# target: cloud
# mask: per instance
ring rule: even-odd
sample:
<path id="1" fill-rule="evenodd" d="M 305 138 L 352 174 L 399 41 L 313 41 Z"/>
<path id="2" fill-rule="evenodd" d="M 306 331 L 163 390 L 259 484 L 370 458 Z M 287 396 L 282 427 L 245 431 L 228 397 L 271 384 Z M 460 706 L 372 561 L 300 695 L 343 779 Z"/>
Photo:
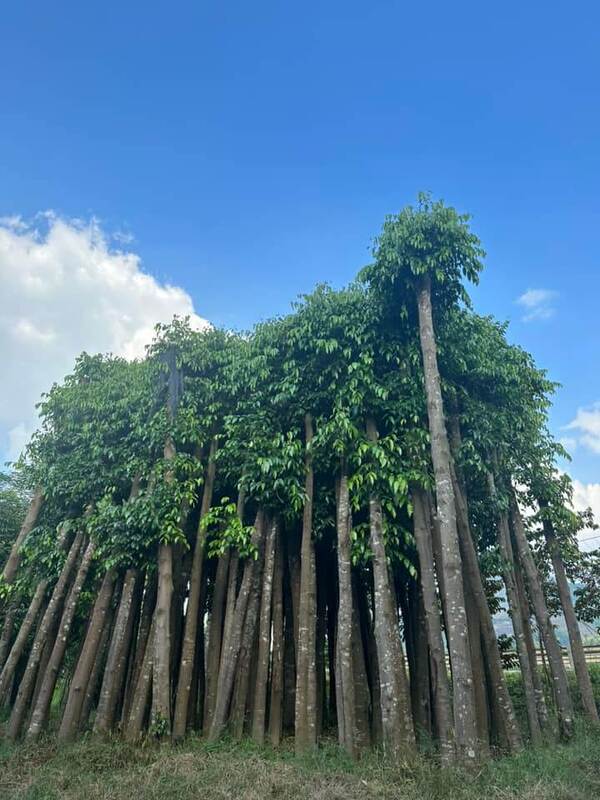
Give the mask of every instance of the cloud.
<path id="1" fill-rule="evenodd" d="M 130 243 L 127 236 L 107 237 L 97 221 L 64 220 L 49 211 L 28 222 L 17 216 L 0 218 L 0 360 L 4 387 L 0 402 L 0 454 L 5 453 L 10 460 L 16 458 L 36 426 L 35 404 L 42 393 L 71 370 L 75 357 L 83 350 L 90 352 L 110 352 L 130 359 L 144 355 L 144 346 L 152 340 L 154 324 L 169 321 L 174 314 L 190 316 L 194 327 L 203 327 L 208 323 L 195 313 L 191 297 L 180 287 L 161 283 L 143 271 L 139 255 L 121 248 Z"/>
<path id="2" fill-rule="evenodd" d="M 554 302 L 558 296 L 558 292 L 547 289 L 527 289 L 515 302 L 524 309 L 524 314 L 522 320 L 526 322 L 537 320 L 543 320 L 551 318 L 555 314 Z"/>
<path id="3" fill-rule="evenodd" d="M 596 522 L 600 524 L 600 483 L 592 483 L 586 484 L 576 479 L 573 479 L 573 506 L 576 511 L 584 511 L 588 508 L 592 508 Z M 590 529 L 581 531 L 579 535 L 579 541 L 582 550 L 591 550 L 600 547 L 600 531 Z"/>
<path id="4" fill-rule="evenodd" d="M 569 424 L 565 426 L 565 430 L 571 430 L 577 432 L 576 443 L 585 447 L 595 453 L 600 455 L 600 402 L 596 402 L 592 406 L 585 408 L 579 408 L 574 419 Z"/>

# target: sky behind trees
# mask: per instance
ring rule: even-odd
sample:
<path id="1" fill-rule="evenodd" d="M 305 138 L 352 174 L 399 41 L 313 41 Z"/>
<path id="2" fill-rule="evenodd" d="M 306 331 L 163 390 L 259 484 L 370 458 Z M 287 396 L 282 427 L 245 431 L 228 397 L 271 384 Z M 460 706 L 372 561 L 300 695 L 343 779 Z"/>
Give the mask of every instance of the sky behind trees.
<path id="1" fill-rule="evenodd" d="M 0 217 L 0 347 L 6 382 L 0 405 L 0 453 L 14 455 L 33 425 L 33 403 L 52 380 L 61 378 L 80 349 L 111 349 L 129 356 L 141 350 L 153 323 L 178 311 L 239 329 L 287 309 L 292 298 L 323 280 L 342 286 L 370 259 L 370 244 L 386 213 L 396 212 L 423 188 L 474 215 L 473 226 L 488 251 L 486 269 L 473 296 L 477 310 L 511 321 L 510 338 L 524 345 L 561 385 L 552 415 L 553 428 L 573 452 L 572 472 L 582 499 L 600 504 L 600 390 L 597 314 L 600 279 L 598 259 L 600 106 L 598 94 L 600 12 L 592 2 L 487 5 L 475 2 L 411 4 L 387 1 L 364 2 L 326 3 L 193 3 L 13 4 L 4 10 L 0 41 L 0 94 L 4 119 L 0 128 Z"/>

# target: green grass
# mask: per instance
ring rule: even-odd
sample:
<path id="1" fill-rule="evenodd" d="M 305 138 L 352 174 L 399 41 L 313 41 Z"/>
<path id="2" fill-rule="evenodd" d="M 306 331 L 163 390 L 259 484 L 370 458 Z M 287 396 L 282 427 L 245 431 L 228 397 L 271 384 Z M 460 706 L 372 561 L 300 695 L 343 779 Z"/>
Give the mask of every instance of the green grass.
<path id="1" fill-rule="evenodd" d="M 49 737 L 35 744 L 8 745 L 0 740 L 0 800 L 187 800 L 267 800 L 271 798 L 325 800 L 587 800 L 600 796 L 600 730 L 593 730 L 578 722 L 576 739 L 568 745 L 552 743 L 536 749 L 529 748 L 517 756 L 494 759 L 470 774 L 458 769 L 442 770 L 431 760 L 421 756 L 412 764 L 391 763 L 374 753 L 353 764 L 332 741 L 307 758 L 295 758 L 290 740 L 278 751 L 254 746 L 250 741 L 236 743 L 225 740 L 214 746 L 194 737 L 180 747 L 160 746 L 153 743 L 135 747 L 117 740 L 103 741 L 88 735 L 74 745 L 57 747 Z M 519 673 L 508 673 L 509 685 L 518 715 L 525 721 L 522 691 Z M 600 700 L 600 668 L 597 664 L 591 671 L 596 695 Z"/>
<path id="2" fill-rule="evenodd" d="M 316 800 L 447 800 L 517 800 L 587 800 L 600 796 L 600 733 L 580 726 L 575 740 L 569 745 L 551 745 L 487 763 L 471 774 L 455 769 L 441 771 L 431 762 L 421 758 L 414 764 L 390 763 L 373 754 L 356 764 L 345 758 L 334 744 L 324 746 L 313 757 L 297 759 L 285 748 L 280 752 L 243 743 L 223 742 L 211 747 L 197 738 L 180 747 L 158 746 L 131 747 L 119 741 L 100 741 L 88 736 L 74 745 L 58 747 L 48 740 L 31 745 L 0 746 L 0 799 L 5 800 L 162 800 L 230 800 L 255 800 L 309 798 Z"/>

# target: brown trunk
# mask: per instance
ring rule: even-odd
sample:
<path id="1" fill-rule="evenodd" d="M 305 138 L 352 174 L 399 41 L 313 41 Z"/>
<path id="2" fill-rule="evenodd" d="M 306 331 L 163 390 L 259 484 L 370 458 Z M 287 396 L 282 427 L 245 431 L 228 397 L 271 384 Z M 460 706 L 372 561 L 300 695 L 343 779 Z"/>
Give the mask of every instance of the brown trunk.
<path id="1" fill-rule="evenodd" d="M 230 553 L 229 551 L 219 557 L 216 574 L 212 602 L 212 607 L 209 622 L 206 673 L 206 688 L 203 713 L 204 720 L 203 725 L 204 730 L 208 730 L 210 726 L 216 695 L 222 644 L 226 600 L 228 591 L 228 576 L 230 561 Z"/>
<path id="2" fill-rule="evenodd" d="M 50 706 L 63 660 L 79 597 L 90 567 L 95 548 L 94 542 L 90 542 L 86 548 L 65 605 L 58 633 L 45 672 L 44 678 L 31 718 L 27 733 L 27 738 L 35 738 L 41 734 L 46 725 Z"/>
<path id="3" fill-rule="evenodd" d="M 531 666 L 531 680 L 533 687 L 538 720 L 542 732 L 548 729 L 550 724 L 543 683 L 537 662 L 537 658 L 531 622 L 531 610 L 521 570 L 519 564 L 515 562 L 513 556 L 513 566 L 517 592 L 519 609 L 525 645 L 528 659 Z M 514 552 L 511 544 L 510 553 Z M 510 542 L 510 531 L 508 533 Z"/>
<path id="4" fill-rule="evenodd" d="M 78 532 L 72 544 L 68 555 L 36 633 L 25 670 L 21 680 L 6 732 L 8 738 L 15 741 L 18 737 L 35 687 L 36 677 L 45 647 L 49 655 L 51 645 L 49 641 L 49 637 L 55 626 L 65 594 L 69 585 L 73 570 L 82 545 L 83 533 Z"/>
<path id="5" fill-rule="evenodd" d="M 44 600 L 45 594 L 48 584 L 48 580 L 43 580 L 39 582 L 25 617 L 2 670 L 0 674 L 0 706 L 1 706 L 11 686 L 13 678 L 19 662 L 24 652 L 31 632 L 33 628 Z"/>
<path id="6" fill-rule="evenodd" d="M 574 609 L 568 580 L 553 526 L 548 520 L 544 520 L 543 525 L 545 537 L 551 554 L 553 568 L 562 608 L 567 627 L 572 657 L 584 712 L 592 723 L 598 724 L 599 718 L 592 685 L 584 651 L 579 625 Z"/>
<path id="7" fill-rule="evenodd" d="M 231 733 L 235 739 L 240 740 L 244 732 L 247 711 L 251 703 L 251 697 L 249 693 L 249 687 L 254 684 L 255 670 L 258 647 L 258 618 L 261 599 L 262 579 L 264 560 L 264 546 L 261 545 L 255 565 L 251 590 L 248 602 L 236 672 L 234 695 L 232 701 L 230 717 Z M 264 526 L 266 533 L 271 527 L 271 522 L 266 520 Z"/>
<path id="8" fill-rule="evenodd" d="M 7 561 L 4 567 L 2 574 L 4 581 L 8 584 L 12 583 L 18 569 L 21 560 L 20 549 L 25 539 L 35 525 L 41 509 L 43 501 L 43 491 L 41 487 L 37 487 L 32 498 L 29 508 L 18 535 L 12 547 Z"/>
<path id="9" fill-rule="evenodd" d="M 526 535 L 521 516 L 515 498 L 511 495 L 510 512 L 510 517 L 520 560 L 526 576 L 530 596 L 538 624 L 546 649 L 556 701 L 560 732 L 563 739 L 571 739 L 574 733 L 574 715 L 567 677 L 560 649 L 546 604 L 541 581 Z"/>
<path id="10" fill-rule="evenodd" d="M 126 726 L 145 655 L 149 640 L 149 635 L 151 627 L 156 600 L 157 586 L 157 579 L 155 574 L 148 574 L 146 578 L 146 584 L 135 645 L 130 681 L 130 687 L 126 694 L 125 700 L 121 717 L 123 727 Z"/>
<path id="11" fill-rule="evenodd" d="M 270 702 L 269 723 L 269 734 L 272 746 L 277 747 L 281 744 L 283 715 L 283 679 L 284 657 L 284 617 L 283 594 L 283 548 L 281 538 L 281 534 L 279 530 L 275 550 L 275 559 L 273 585 L 272 634 L 273 635 Z"/>
<path id="12" fill-rule="evenodd" d="M 58 736 L 59 741 L 65 741 L 73 739 L 79 729 L 81 713 L 89 680 L 96 660 L 100 655 L 99 648 L 102 635 L 112 599 L 117 574 L 115 569 L 111 569 L 106 573 L 95 602 L 93 612 L 80 656 L 70 686 L 69 693 Z"/>
<path id="13" fill-rule="evenodd" d="M 184 634 L 179 673 L 173 727 L 173 735 L 176 740 L 185 737 L 188 719 L 189 701 L 192 685 L 196 652 L 197 631 L 199 622 L 203 625 L 203 620 L 199 620 L 200 597 L 202 592 L 203 566 L 206 536 L 204 520 L 211 506 L 215 475 L 216 437 L 212 437 L 207 467 L 190 577 L 190 588 L 185 620 Z"/>
<path id="14" fill-rule="evenodd" d="M 115 582 L 111 599 L 104 622 L 96 657 L 93 662 L 92 668 L 85 691 L 78 726 L 79 730 L 83 730 L 87 727 L 92 709 L 97 700 L 104 667 L 109 647 L 112 628 L 115 612 L 115 606 L 118 595 L 118 587 Z"/>
<path id="15" fill-rule="evenodd" d="M 337 494 L 338 583 L 339 589 L 337 637 L 336 647 L 337 655 L 337 692 L 338 728 L 340 745 L 344 747 L 352 758 L 358 757 L 358 744 L 356 734 L 356 690 L 354 680 L 352 639 L 353 614 L 351 566 L 350 513 L 348 482 L 345 461 L 342 462 Z"/>
<path id="16" fill-rule="evenodd" d="M 527 714 L 531 739 L 534 744 L 538 744 L 541 740 L 541 730 L 533 682 L 533 672 L 536 668 L 535 661 L 531 662 L 525 638 L 523 627 L 523 618 L 524 610 L 521 605 L 522 599 L 519 595 L 515 574 L 514 557 L 506 515 L 502 514 L 498 522 L 498 536 L 500 551 L 504 562 L 503 572 L 509 608 L 520 666 L 525 698 Z M 488 475 L 492 494 L 496 493 L 492 477 Z"/>
<path id="17" fill-rule="evenodd" d="M 154 642 L 156 622 L 156 615 L 153 615 L 152 621 L 141 667 L 132 700 L 130 713 L 125 730 L 125 738 L 132 743 L 139 740 L 142 735 L 150 701 L 153 678 Z"/>
<path id="18" fill-rule="evenodd" d="M 268 679 L 269 675 L 269 664 L 271 648 L 271 633 L 272 607 L 275 549 L 277 545 L 279 524 L 276 515 L 269 525 L 266 539 L 262 589 L 259 622 L 258 652 L 254 694 L 252 726 L 252 737 L 257 744 L 264 744 L 265 732 Z"/>
<path id="19" fill-rule="evenodd" d="M 490 684 L 489 693 L 493 700 L 493 707 L 496 712 L 498 731 L 504 746 L 511 752 L 516 752 L 522 748 L 522 739 L 516 718 L 512 701 L 507 686 L 497 638 L 482 579 L 476 550 L 471 531 L 468 510 L 468 503 L 464 479 L 458 470 L 452 469 L 452 476 L 456 500 L 458 531 L 462 559 L 465 572 L 465 583 L 473 597 L 473 605 L 477 608 L 482 645 Z M 450 427 L 452 447 L 457 453 L 462 443 L 459 418 L 454 414 L 450 420 Z"/>
<path id="20" fill-rule="evenodd" d="M 215 707 L 209 735 L 209 741 L 215 741 L 221 736 L 226 724 L 228 711 L 233 689 L 236 671 L 242 645 L 242 636 L 251 592 L 254 588 L 257 562 L 254 558 L 246 559 L 242 581 L 236 603 L 234 617 L 228 642 L 223 647 Z M 257 550 L 261 553 L 264 536 L 264 513 L 260 508 L 255 521 L 252 541 Z"/>
<path id="21" fill-rule="evenodd" d="M 419 571 L 425 616 L 425 624 L 430 653 L 431 678 L 435 720 L 440 742 L 440 751 L 443 764 L 450 764 L 454 756 L 454 740 L 449 686 L 436 585 L 432 541 L 432 526 L 428 525 L 426 507 L 427 499 L 425 493 L 418 487 L 414 486 L 411 490 L 414 514 L 414 533 L 419 559 Z"/>
<path id="22" fill-rule="evenodd" d="M 363 751 L 369 748 L 371 743 L 370 726 L 370 716 L 371 698 L 365 658 L 365 649 L 359 617 L 356 586 L 354 587 L 353 596 L 352 645 L 352 669 L 354 682 L 356 703 L 355 708 L 356 732 L 356 740 L 359 751 Z"/>
<path id="23" fill-rule="evenodd" d="M 284 576 L 283 589 L 284 611 L 284 674 L 283 679 L 284 683 L 283 706 L 283 730 L 287 732 L 293 732 L 295 727 L 295 688 L 296 684 L 295 667 L 294 620 L 289 570 L 285 566 L 286 560 L 284 557 Z"/>
<path id="24" fill-rule="evenodd" d="M 113 729 L 118 718 L 118 704 L 121 696 L 127 663 L 130 650 L 135 616 L 136 585 L 139 577 L 139 570 L 130 567 L 126 572 L 106 663 L 94 725 L 94 733 L 109 734 Z"/>
<path id="25" fill-rule="evenodd" d="M 158 578 L 157 599 L 154 614 L 154 628 L 152 664 L 153 673 L 152 682 L 151 725 L 153 732 L 160 738 L 170 735 L 172 722 L 171 715 L 171 684 L 172 632 L 171 626 L 173 587 L 173 547 L 171 543 L 160 542 L 158 550 Z M 169 436 L 164 447 L 164 458 L 167 462 L 176 459 L 176 450 L 173 440 Z M 165 482 L 172 483 L 175 479 L 173 473 L 168 469 L 165 474 Z"/>
<path id="26" fill-rule="evenodd" d="M 396 755 L 413 751 L 415 746 L 414 731 L 407 684 L 393 587 L 389 571 L 383 532 L 383 521 L 381 503 L 375 495 L 371 495 L 369 504 L 370 526 L 370 543 L 373 554 L 372 563 L 373 568 L 375 637 L 379 670 L 379 691 L 383 740 L 384 749 Z M 373 443 L 377 442 L 378 434 L 374 421 L 370 418 L 367 422 L 367 433 L 369 440 Z"/>
<path id="27" fill-rule="evenodd" d="M 303 515 L 300 561 L 300 570 L 298 614 L 295 715 L 295 748 L 297 755 L 315 749 L 317 741 L 316 654 L 316 578 L 314 544 L 312 540 L 314 477 L 312 458 L 313 420 L 308 412 L 305 416 L 305 499 Z"/>
<path id="28" fill-rule="evenodd" d="M 2 629 L 0 636 L 0 669 L 3 668 L 9 653 L 11 645 L 15 620 L 19 604 L 19 597 L 13 597 L 4 617 Z M 2 604 L 0 601 L 0 611 L 2 608 Z"/>
<path id="29" fill-rule="evenodd" d="M 431 304 L 431 284 L 429 278 L 425 276 L 417 294 L 420 338 L 422 354 L 431 443 L 431 452 L 434 469 L 438 517 L 442 544 L 444 583 L 448 618 L 447 631 L 453 681 L 453 696 L 455 737 L 458 754 L 462 760 L 473 761 L 478 756 L 474 690 L 462 576 L 462 568 L 456 520 L 456 508 L 451 476 L 451 456 L 445 422 Z"/>
<path id="30" fill-rule="evenodd" d="M 496 634 L 482 579 L 477 555 L 470 528 L 466 497 L 458 477 L 453 474 L 458 516 L 458 530 L 465 577 L 465 591 L 472 599 L 473 618 L 472 625 L 479 630 L 478 642 L 481 657 L 485 656 L 485 664 L 490 680 L 490 694 L 494 699 L 494 705 L 498 713 L 497 723 L 502 740 L 509 751 L 516 752 L 522 748 L 522 741 L 511 698 L 507 686 Z M 480 712 L 481 721 L 480 736 L 486 734 L 483 708 Z M 479 705 L 483 704 L 488 725 L 487 699 L 479 697 Z M 480 682 L 482 686 L 485 681 L 483 676 Z M 479 662 L 479 653 L 474 655 Z"/>

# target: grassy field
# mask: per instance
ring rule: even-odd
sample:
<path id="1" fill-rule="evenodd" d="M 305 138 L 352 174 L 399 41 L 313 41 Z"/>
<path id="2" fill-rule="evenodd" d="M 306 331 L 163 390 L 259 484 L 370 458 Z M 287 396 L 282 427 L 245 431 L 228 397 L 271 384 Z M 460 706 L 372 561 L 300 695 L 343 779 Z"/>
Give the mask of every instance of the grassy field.
<path id="1" fill-rule="evenodd" d="M 568 746 L 554 745 L 526 751 L 517 757 L 496 759 L 469 775 L 457 769 L 440 771 L 434 764 L 423 759 L 411 766 L 399 763 L 391 764 L 376 756 L 369 756 L 356 765 L 344 758 L 333 744 L 322 748 L 312 758 L 296 759 L 290 751 L 279 752 L 226 742 L 211 747 L 199 740 L 191 740 L 181 747 L 158 746 L 132 747 L 117 741 L 105 742 L 87 738 L 74 745 L 59 748 L 47 740 L 34 745 L 0 746 L 0 799 L 5 800 L 156 800 L 230 800 L 255 800 L 309 798 L 316 800 L 406 800 L 513 800 L 589 800 L 600 796 L 600 734 L 580 726 L 576 739 Z"/>
<path id="2" fill-rule="evenodd" d="M 57 747 L 50 737 L 33 745 L 25 743 L 13 746 L 1 742 L 2 719 L 0 723 L 0 800 L 215 800 L 257 800 L 310 798 L 316 800 L 543 800 L 590 800 L 600 797 L 600 730 L 592 730 L 579 721 L 575 740 L 568 745 L 551 744 L 537 749 L 528 749 L 516 757 L 496 758 L 469 774 L 458 769 L 442 771 L 432 760 L 421 757 L 413 764 L 391 763 L 373 753 L 356 764 L 344 757 L 333 740 L 310 758 L 297 759 L 291 750 L 291 742 L 278 751 L 257 747 L 248 741 L 237 743 L 224 741 L 212 746 L 200 739 L 191 739 L 179 747 L 149 743 L 135 748 L 118 740 L 104 741 L 88 736 L 72 746 Z M 522 688 L 519 673 L 508 673 L 509 686 L 517 713 L 526 729 Z M 590 669 L 596 695 L 600 701 L 600 665 Z M 571 674 L 573 697 L 578 701 L 574 678 Z"/>

